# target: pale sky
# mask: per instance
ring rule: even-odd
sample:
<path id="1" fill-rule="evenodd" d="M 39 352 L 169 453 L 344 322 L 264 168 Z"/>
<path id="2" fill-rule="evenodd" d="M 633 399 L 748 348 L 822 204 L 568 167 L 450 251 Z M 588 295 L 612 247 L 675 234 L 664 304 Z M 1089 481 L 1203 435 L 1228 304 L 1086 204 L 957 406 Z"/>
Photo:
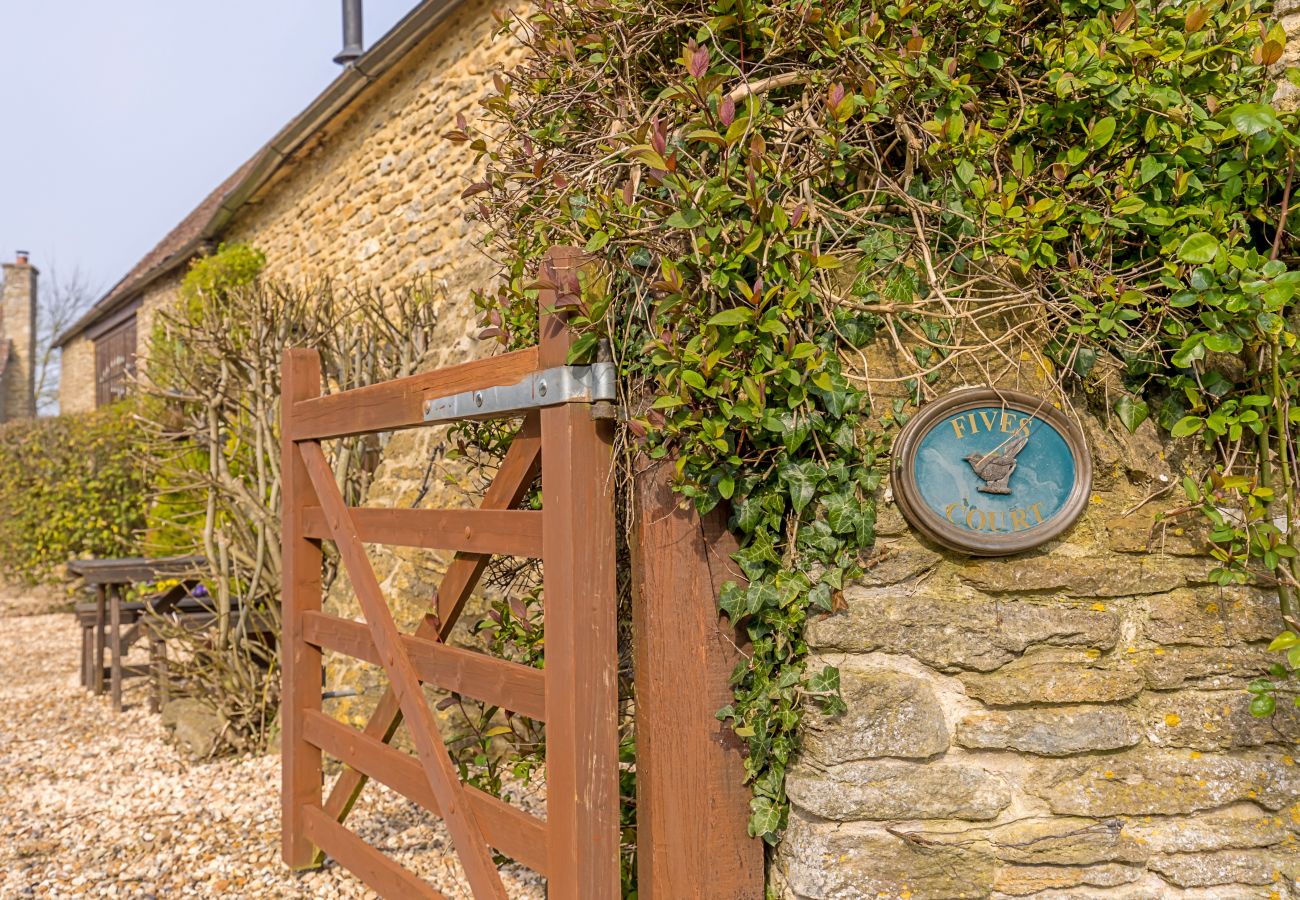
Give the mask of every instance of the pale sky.
<path id="1" fill-rule="evenodd" d="M 0 0 L 0 261 L 10 262 L 16 249 L 30 250 L 35 266 L 68 272 L 77 266 L 100 291 L 107 290 L 198 203 L 325 88 L 341 69 L 331 61 L 342 45 L 339 0 Z M 366 49 L 416 5 L 418 0 L 364 0 Z"/>

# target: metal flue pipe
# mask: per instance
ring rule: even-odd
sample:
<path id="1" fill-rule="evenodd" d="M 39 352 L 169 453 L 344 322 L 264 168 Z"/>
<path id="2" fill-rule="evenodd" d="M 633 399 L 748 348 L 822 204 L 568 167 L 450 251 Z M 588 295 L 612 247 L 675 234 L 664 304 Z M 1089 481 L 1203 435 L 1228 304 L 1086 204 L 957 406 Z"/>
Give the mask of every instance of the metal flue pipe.
<path id="1" fill-rule="evenodd" d="M 334 58 L 334 62 L 343 65 L 348 65 L 363 54 L 363 27 L 362 0 L 342 0 L 343 30 L 343 48 Z"/>

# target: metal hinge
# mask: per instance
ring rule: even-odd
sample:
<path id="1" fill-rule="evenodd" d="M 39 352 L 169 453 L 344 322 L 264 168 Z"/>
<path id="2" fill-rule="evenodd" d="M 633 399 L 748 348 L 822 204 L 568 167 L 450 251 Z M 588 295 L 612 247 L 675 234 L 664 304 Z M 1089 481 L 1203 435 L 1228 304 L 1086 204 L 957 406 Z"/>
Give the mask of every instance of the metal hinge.
<path id="1" fill-rule="evenodd" d="M 616 399 L 616 377 L 615 364 L 611 362 L 599 362 L 586 366 L 561 366 L 533 373 L 514 385 L 492 387 L 429 400 L 424 403 L 424 422 L 487 418 L 567 403 L 608 404 Z"/>

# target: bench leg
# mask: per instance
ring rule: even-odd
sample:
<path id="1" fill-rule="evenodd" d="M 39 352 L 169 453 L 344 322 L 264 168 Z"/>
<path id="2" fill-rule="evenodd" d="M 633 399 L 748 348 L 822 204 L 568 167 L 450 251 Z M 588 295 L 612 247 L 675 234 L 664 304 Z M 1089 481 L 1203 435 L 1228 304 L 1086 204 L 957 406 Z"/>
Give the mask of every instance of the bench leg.
<path id="1" fill-rule="evenodd" d="M 121 631 L 121 606 L 122 592 L 120 586 L 115 586 L 110 602 L 111 630 L 111 656 L 112 660 L 111 677 L 111 697 L 113 710 L 120 713 L 122 707 L 122 660 Z"/>
<path id="2" fill-rule="evenodd" d="M 97 695 L 103 694 L 104 688 L 104 670 L 105 664 L 107 604 L 106 585 L 96 585 L 96 595 L 97 605 L 96 610 L 94 651 L 93 692 Z"/>
<path id="3" fill-rule="evenodd" d="M 166 646 L 165 641 L 158 637 L 154 637 L 151 641 L 151 660 L 155 683 L 151 703 L 151 707 L 154 712 L 160 712 L 170 700 L 169 672 Z"/>

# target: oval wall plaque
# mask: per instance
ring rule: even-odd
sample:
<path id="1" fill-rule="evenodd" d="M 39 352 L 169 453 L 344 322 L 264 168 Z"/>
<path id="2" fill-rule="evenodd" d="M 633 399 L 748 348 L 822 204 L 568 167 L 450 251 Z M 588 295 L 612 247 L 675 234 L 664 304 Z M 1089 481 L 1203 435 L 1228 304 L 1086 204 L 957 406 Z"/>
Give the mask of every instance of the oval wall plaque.
<path id="1" fill-rule="evenodd" d="M 1057 537 L 1077 519 L 1088 503 L 1091 485 L 1091 459 L 1080 428 L 1047 400 L 1020 392 L 990 388 L 961 389 L 925 406 L 906 424 L 895 443 L 892 478 L 894 496 L 907 521 L 937 543 L 972 555 L 995 556 L 1027 550 Z"/>

